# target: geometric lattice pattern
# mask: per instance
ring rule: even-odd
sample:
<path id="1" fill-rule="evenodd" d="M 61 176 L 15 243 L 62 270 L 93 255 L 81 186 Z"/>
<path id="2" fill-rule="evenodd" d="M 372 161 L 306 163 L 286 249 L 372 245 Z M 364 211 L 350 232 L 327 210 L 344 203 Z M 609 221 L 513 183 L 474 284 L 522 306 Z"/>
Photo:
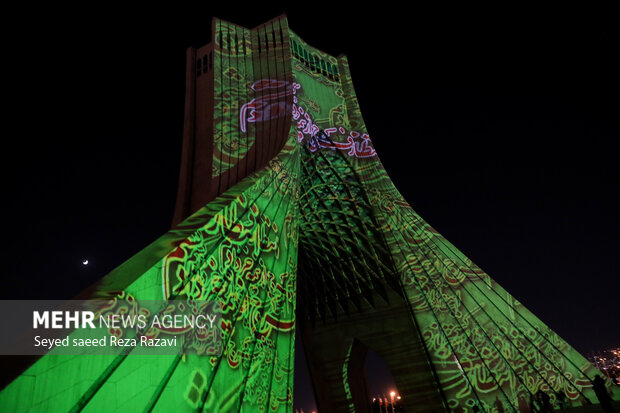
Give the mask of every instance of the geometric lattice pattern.
<path id="1" fill-rule="evenodd" d="M 360 310 L 363 298 L 373 305 L 375 295 L 386 299 L 386 284 L 391 285 L 394 290 L 400 292 L 398 279 L 385 241 L 374 217 L 368 197 L 347 156 L 337 151 L 320 151 L 314 154 L 306 149 L 303 153 L 300 205 L 301 216 L 300 231 L 304 234 L 299 244 L 299 281 L 300 313 L 312 319 L 325 317 L 328 311 L 332 317 L 337 317 L 339 312 L 347 313 L 351 304 Z"/>

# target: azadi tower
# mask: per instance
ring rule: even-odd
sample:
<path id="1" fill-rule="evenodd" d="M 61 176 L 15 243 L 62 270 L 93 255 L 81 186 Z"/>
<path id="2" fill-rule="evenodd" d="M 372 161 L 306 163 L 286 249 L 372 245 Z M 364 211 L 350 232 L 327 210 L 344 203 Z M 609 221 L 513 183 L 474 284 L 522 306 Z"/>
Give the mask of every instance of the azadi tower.
<path id="1" fill-rule="evenodd" d="M 319 412 L 370 412 L 363 363 L 367 348 L 376 351 L 392 370 L 406 412 L 530 411 L 539 390 L 548 394 L 553 404 L 561 391 L 573 406 L 598 402 L 590 381 L 599 371 L 416 214 L 394 186 L 377 156 L 360 112 L 346 57 L 333 57 L 305 43 L 289 27 L 284 15 L 250 30 L 215 18 L 212 24 L 212 43 L 188 50 L 183 150 L 174 228 L 91 287 L 82 297 L 129 296 L 139 299 L 201 299 L 222 301 L 223 317 L 220 328 L 223 347 L 221 356 L 182 354 L 159 356 L 132 355 L 131 348 L 114 355 L 42 356 L 20 373 L 0 392 L 0 410 L 43 412 L 87 411 L 230 412 L 292 412 L 293 404 L 294 341 L 296 328 L 303 341 Z M 618 387 L 608 384 L 618 399 Z"/>

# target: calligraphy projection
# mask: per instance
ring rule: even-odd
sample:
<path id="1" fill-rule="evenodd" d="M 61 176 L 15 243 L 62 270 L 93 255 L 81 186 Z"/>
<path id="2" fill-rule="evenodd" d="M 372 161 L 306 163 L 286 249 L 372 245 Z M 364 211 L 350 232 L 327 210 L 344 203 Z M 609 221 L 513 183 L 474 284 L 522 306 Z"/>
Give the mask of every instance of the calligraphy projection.
<path id="1" fill-rule="evenodd" d="M 290 108 L 286 101 L 281 99 L 293 93 L 292 89 L 289 87 L 289 82 L 267 79 L 255 82 L 250 88 L 262 96 L 253 99 L 241 107 L 240 116 L 240 125 L 241 131 L 246 132 L 246 122 L 262 122 L 283 117 L 286 115 Z M 263 96 L 263 92 L 270 89 L 274 89 L 269 93 Z"/>
<path id="2" fill-rule="evenodd" d="M 342 150 L 346 152 L 348 156 L 363 157 L 371 157 L 376 155 L 368 134 L 355 131 L 348 132 L 341 126 L 331 126 L 322 131 L 317 125 L 306 110 L 298 104 L 297 96 L 293 97 L 292 113 L 293 119 L 297 122 L 298 136 L 298 141 L 307 143 L 309 149 L 313 152 L 321 148 Z M 259 98 L 255 98 L 241 107 L 240 116 L 240 129 L 246 133 L 246 122 L 261 122 L 284 116 L 289 107 L 283 102 L 277 100 L 283 96 L 294 95 L 301 86 L 297 82 L 290 85 L 286 82 L 270 79 L 263 79 L 253 84 L 251 88 L 255 91 L 261 91 L 267 89 L 285 89 L 278 93 L 270 93 Z M 330 136 L 336 133 L 345 136 L 346 142 L 334 141 Z"/>

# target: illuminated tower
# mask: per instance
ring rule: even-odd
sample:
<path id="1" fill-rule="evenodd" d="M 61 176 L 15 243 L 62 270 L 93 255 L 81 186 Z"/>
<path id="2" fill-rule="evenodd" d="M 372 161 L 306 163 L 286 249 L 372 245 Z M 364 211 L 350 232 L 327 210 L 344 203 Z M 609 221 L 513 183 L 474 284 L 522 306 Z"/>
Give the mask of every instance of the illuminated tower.
<path id="1" fill-rule="evenodd" d="M 71 411 L 170 411 L 245 412 L 292 411 L 295 328 L 300 328 L 320 412 L 370 412 L 363 369 L 366 350 L 371 347 L 386 361 L 396 381 L 406 411 L 490 411 L 501 403 L 505 411 L 524 410 L 540 389 L 555 399 L 555 391 L 563 391 L 575 406 L 587 398 L 596 403 L 590 380 L 597 370 L 417 215 L 395 188 L 377 157 L 360 112 L 345 56 L 333 57 L 310 46 L 289 29 L 286 18 L 282 16 L 251 30 L 217 19 L 213 20 L 211 44 L 188 50 L 184 139 L 179 189 L 173 229 L 101 280 L 91 291 L 93 296 L 123 295 L 143 299 L 205 299 L 222 301 L 224 314 L 221 330 L 224 350 L 220 357 L 201 355 L 135 356 L 129 351 L 113 356 L 43 356 L 0 393 L 0 410 Z"/>

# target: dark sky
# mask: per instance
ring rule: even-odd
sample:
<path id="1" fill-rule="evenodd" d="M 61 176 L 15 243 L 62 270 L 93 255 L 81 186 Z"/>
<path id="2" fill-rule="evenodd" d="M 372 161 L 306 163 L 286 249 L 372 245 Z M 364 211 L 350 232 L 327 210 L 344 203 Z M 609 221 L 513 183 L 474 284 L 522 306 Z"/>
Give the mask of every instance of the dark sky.
<path id="1" fill-rule="evenodd" d="M 618 298 L 619 290 L 618 150 L 620 102 L 617 55 L 618 33 L 604 9 L 595 13 L 529 10 L 377 11 L 375 6 L 360 15 L 302 4 L 299 8 L 286 8 L 291 28 L 307 42 L 332 54 L 347 53 L 365 121 L 380 157 L 394 182 L 417 212 L 547 324 L 582 353 L 620 344 Z M 11 103 L 3 132 L 3 208 L 5 248 L 2 298 L 70 298 L 168 230 L 176 196 L 183 119 L 185 48 L 209 42 L 212 15 L 252 27 L 281 13 L 285 8 L 273 6 L 250 10 L 240 6 L 235 10 L 126 10 L 92 10 L 73 18 L 68 9 L 41 10 L 37 16 L 25 12 L 12 16 L 19 24 L 14 36 L 5 40 L 5 101 Z M 81 258 L 89 258 L 91 266 L 81 266 Z"/>

